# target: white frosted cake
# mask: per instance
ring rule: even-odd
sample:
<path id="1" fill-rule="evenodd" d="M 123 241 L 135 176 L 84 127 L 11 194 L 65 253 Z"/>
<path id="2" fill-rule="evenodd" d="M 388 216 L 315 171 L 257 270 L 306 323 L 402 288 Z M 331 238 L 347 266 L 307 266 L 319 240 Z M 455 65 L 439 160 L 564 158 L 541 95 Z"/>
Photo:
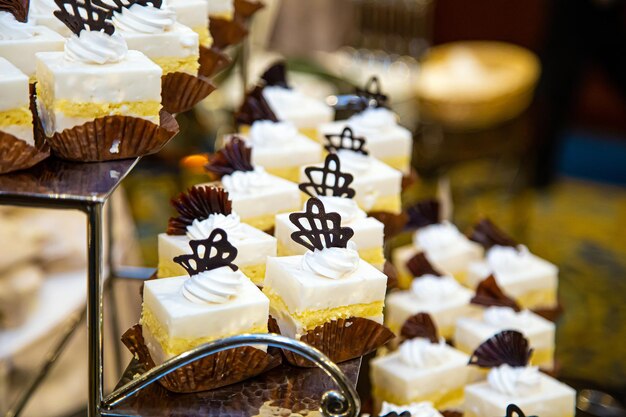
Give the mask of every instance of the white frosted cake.
<path id="1" fill-rule="evenodd" d="M 35 82 L 35 57 L 37 53 L 49 51 L 62 51 L 64 46 L 65 38 L 58 33 L 44 26 L 36 25 L 29 23 L 24 23 L 16 20 L 12 13 L 0 11 L 0 56 L 6 59 L 28 76 L 31 82 Z"/>
<path id="2" fill-rule="evenodd" d="M 212 38 L 209 31 L 209 20 L 208 16 L 209 4 L 208 0 L 169 0 L 168 5 L 175 11 L 177 20 L 179 23 L 188 27 L 198 34 L 199 42 L 200 46 L 210 48 L 213 42 Z"/>
<path id="3" fill-rule="evenodd" d="M 16 137 L 24 141 L 34 147 L 33 130 L 33 117 L 29 107 L 30 102 L 29 89 L 29 80 L 27 76 L 15 66 L 5 59 L 0 57 L 0 90 L 3 94 L 0 94 L 0 130 Z"/>
<path id="4" fill-rule="evenodd" d="M 493 274 L 499 286 L 507 293 L 518 301 L 521 306 L 528 308 L 555 308 L 557 304 L 558 268 L 554 265 L 530 253 L 525 246 L 521 245 L 517 247 L 503 246 L 495 246 L 488 250 L 484 260 L 474 262 L 469 265 L 467 279 L 467 284 L 472 287 L 477 286 L 486 277 Z"/>
<path id="5" fill-rule="evenodd" d="M 404 405 L 399 405 L 386 402 L 383 402 L 380 410 L 379 417 L 385 417 L 391 414 L 389 417 L 396 415 L 400 416 L 404 413 L 408 413 L 410 417 L 443 417 L 443 415 L 435 408 L 431 402 L 426 401 L 424 402 L 413 403 Z"/>
<path id="6" fill-rule="evenodd" d="M 71 37 L 72 31 L 52 13 L 59 8 L 53 0 L 30 0 L 29 11 L 29 20 L 38 25 L 47 27 L 65 37 Z"/>

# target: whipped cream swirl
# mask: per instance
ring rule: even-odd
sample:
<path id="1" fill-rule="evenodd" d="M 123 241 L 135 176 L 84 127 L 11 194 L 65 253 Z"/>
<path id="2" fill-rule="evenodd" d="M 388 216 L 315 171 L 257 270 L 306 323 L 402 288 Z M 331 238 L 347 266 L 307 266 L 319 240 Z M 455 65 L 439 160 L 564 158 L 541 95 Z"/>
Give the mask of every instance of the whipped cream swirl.
<path id="1" fill-rule="evenodd" d="M 266 187 L 271 186 L 272 183 L 271 178 L 262 167 L 255 167 L 254 171 L 236 171 L 232 174 L 222 177 L 221 182 L 230 194 L 241 194 L 262 193 Z"/>
<path id="2" fill-rule="evenodd" d="M 129 8 L 124 7 L 121 12 L 115 12 L 111 20 L 117 30 L 130 33 L 151 34 L 158 34 L 170 30 L 176 22 L 176 14 L 174 10 L 165 5 L 160 8 L 149 5 L 134 4 Z"/>
<path id="3" fill-rule="evenodd" d="M 526 246 L 521 245 L 516 248 L 505 246 L 494 246 L 487 252 L 486 256 L 487 262 L 496 275 L 508 272 L 518 272 L 528 268 L 533 261 L 530 253 Z"/>
<path id="4" fill-rule="evenodd" d="M 319 196 L 317 197 L 322 203 L 326 212 L 335 212 L 340 214 L 341 218 L 341 225 L 347 225 L 357 220 L 367 218 L 367 213 L 358 207 L 358 205 L 354 199 L 341 197 L 329 196 Z"/>
<path id="5" fill-rule="evenodd" d="M 221 214 L 212 214 L 203 220 L 194 219 L 191 225 L 187 226 L 187 231 L 186 236 L 191 240 L 203 240 L 208 238 L 213 230 L 217 228 L 223 229 L 227 234 L 229 240 L 242 240 L 245 236 L 241 227 L 240 217 L 235 212 L 228 215 Z"/>
<path id="6" fill-rule="evenodd" d="M 421 302 L 426 303 L 436 303 L 449 300 L 459 295 L 462 288 L 460 284 L 452 277 L 448 276 L 439 277 L 428 274 L 413 280 L 411 284 L 411 291 L 414 297 Z"/>
<path id="7" fill-rule="evenodd" d="M 348 126 L 352 128 L 355 132 L 357 134 L 365 135 L 379 133 L 397 125 L 396 115 L 388 109 L 384 108 L 369 108 L 351 117 L 347 121 Z"/>
<path id="8" fill-rule="evenodd" d="M 126 42 L 122 36 L 117 33 L 110 35 L 103 32 L 97 31 L 82 30 L 79 35 L 73 35 L 65 42 L 65 51 L 64 55 L 66 60 L 91 64 L 99 64 L 114 63 L 123 60 L 127 53 L 128 49 Z"/>
<path id="9" fill-rule="evenodd" d="M 27 39 L 31 38 L 37 34 L 36 27 L 28 22 L 24 23 L 17 20 L 16 19 L 13 14 L 5 11 L 0 11 L 0 40 L 10 40 Z"/>
<path id="10" fill-rule="evenodd" d="M 353 272 L 358 268 L 359 262 L 359 257 L 358 253 L 354 248 L 354 244 L 350 241 L 347 248 L 327 248 L 320 250 L 309 251 L 304 254 L 302 258 L 302 268 L 306 270 L 330 279 L 339 279 Z"/>
<path id="11" fill-rule="evenodd" d="M 340 160 L 342 168 L 343 168 L 349 172 L 360 174 L 366 173 L 369 169 L 371 165 L 372 160 L 370 156 L 349 150 L 342 149 L 337 152 L 337 154 Z"/>
<path id="12" fill-rule="evenodd" d="M 401 361 L 406 365 L 413 368 L 426 368 L 438 366 L 446 362 L 450 358 L 450 353 L 447 349 L 443 338 L 437 343 L 433 343 L 429 340 L 424 338 L 415 338 L 404 342 L 400 345 L 399 352 Z"/>
<path id="13" fill-rule="evenodd" d="M 237 294 L 242 284 L 242 275 L 237 271 L 233 271 L 229 266 L 224 266 L 213 270 L 201 272 L 185 280 L 182 291 L 185 298 L 192 302 L 200 304 L 213 303 L 221 304 L 226 302 Z"/>
<path id="14" fill-rule="evenodd" d="M 528 367 L 513 367 L 505 364 L 495 368 L 491 369 L 488 374 L 487 379 L 488 383 L 492 389 L 505 395 L 518 396 L 525 396 L 537 392 L 541 386 L 541 382 L 538 367 L 526 366 Z"/>
<path id="15" fill-rule="evenodd" d="M 454 225 L 446 221 L 444 222 L 427 226 L 417 231 L 414 236 L 414 244 L 426 251 L 436 251 L 449 250 L 450 247 L 453 247 L 464 243 L 466 238 L 461 233 Z"/>
<path id="16" fill-rule="evenodd" d="M 379 416 L 384 416 L 392 412 L 396 412 L 399 416 L 402 412 L 408 411 L 412 417 L 442 417 L 442 415 L 436 410 L 431 402 L 421 402 L 413 403 L 405 405 L 397 405 L 386 402 L 383 402 Z"/>
<path id="17" fill-rule="evenodd" d="M 483 322 L 499 329 L 509 329 L 521 331 L 523 332 L 529 326 L 531 319 L 531 313 L 527 310 L 523 310 L 519 312 L 514 311 L 512 308 L 508 307 L 493 306 L 486 309 L 483 314 Z"/>
<path id="18" fill-rule="evenodd" d="M 266 147 L 286 145 L 290 141 L 298 135 L 298 130 L 292 123 L 286 122 L 275 122 L 268 120 L 261 120 L 253 123 L 250 132 L 250 141 L 252 142 L 253 146 Z"/>

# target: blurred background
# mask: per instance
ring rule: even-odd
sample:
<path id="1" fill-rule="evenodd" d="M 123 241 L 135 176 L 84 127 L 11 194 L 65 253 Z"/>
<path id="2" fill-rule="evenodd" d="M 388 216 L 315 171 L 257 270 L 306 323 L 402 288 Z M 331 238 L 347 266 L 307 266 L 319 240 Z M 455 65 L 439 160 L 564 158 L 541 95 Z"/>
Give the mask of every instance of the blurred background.
<path id="1" fill-rule="evenodd" d="M 195 155 L 211 152 L 221 135 L 235 131 L 233 114 L 246 88 L 256 83 L 260 74 L 277 59 L 286 58 L 291 82 L 306 93 L 323 98 L 352 91 L 376 74 L 403 124 L 414 133 L 413 166 L 419 178 L 407 192 L 406 205 L 424 197 L 444 195 L 452 202 L 454 220 L 463 231 L 485 214 L 537 254 L 560 266 L 559 295 L 563 311 L 558 323 L 556 358 L 559 376 L 577 387 L 599 387 L 626 402 L 626 165 L 626 2 L 615 0 L 535 0 L 513 1 L 489 0 L 264 0 L 266 7 L 255 16 L 247 43 L 231 51 L 235 64 L 217 78 L 218 90 L 193 110 L 180 116 L 181 134 L 158 154 L 144 158 L 124 183 L 116 198 L 130 218 L 117 233 L 133 243 L 118 256 L 126 263 L 156 267 L 156 235 L 164 230 L 171 212 L 168 200 L 186 187 L 206 180 Z M 43 399 L 27 410 L 27 415 L 67 415 L 78 408 L 48 409 Z M 137 319 L 135 311 L 122 316 L 122 328 Z M 3 387 L 10 399 L 16 378 Z M 126 288 L 120 297 L 138 294 Z"/>

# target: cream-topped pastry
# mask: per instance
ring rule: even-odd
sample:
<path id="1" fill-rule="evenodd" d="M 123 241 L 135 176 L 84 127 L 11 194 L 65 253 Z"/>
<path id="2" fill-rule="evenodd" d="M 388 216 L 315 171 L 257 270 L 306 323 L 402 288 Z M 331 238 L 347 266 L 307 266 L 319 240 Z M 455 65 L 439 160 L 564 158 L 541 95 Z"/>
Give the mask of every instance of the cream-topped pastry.
<path id="1" fill-rule="evenodd" d="M 53 14 L 58 8 L 54 0 L 31 0 L 29 6 L 29 21 L 32 21 L 38 25 L 46 27 L 58 33 L 64 37 L 70 37 L 72 33 L 70 29 L 60 20 L 56 18 Z"/>
<path id="2" fill-rule="evenodd" d="M 306 213 L 291 213 L 291 220 L 299 227 L 291 236 L 309 249 L 304 255 L 273 258 L 268 259 L 263 291 L 270 300 L 271 315 L 277 322 L 281 334 L 298 339 L 312 330 L 340 319 L 364 318 L 379 323 L 383 323 L 383 309 L 387 278 L 382 272 L 360 259 L 358 253 L 348 242 L 353 232 L 348 228 L 340 226 L 341 220 L 339 214 L 325 212 L 323 204 L 317 198 L 312 198 L 307 201 Z"/>
<path id="3" fill-rule="evenodd" d="M 0 91 L 3 91 L 0 95 L 0 131 L 10 134 L 34 147 L 33 128 L 33 117 L 29 107 L 30 103 L 29 80 L 27 76 L 15 66 L 5 59 L 0 57 Z"/>
<path id="4" fill-rule="evenodd" d="M 237 249 L 229 243 L 226 232 L 221 229 L 214 229 L 208 239 L 190 241 L 191 254 L 178 256 L 176 260 L 188 271 L 189 277 L 183 276 L 146 281 L 144 285 L 142 315 L 141 321 L 143 337 L 153 360 L 157 364 L 202 344 L 218 339 L 245 333 L 266 333 L 269 309 L 269 301 L 254 284 L 232 263 L 237 255 Z"/>
<path id="5" fill-rule="evenodd" d="M 444 417 L 439 411 L 434 408 L 432 403 L 426 401 L 424 402 L 420 402 L 403 405 L 398 405 L 386 402 L 382 402 L 381 410 L 379 414 L 380 417 L 387 417 L 390 413 L 393 417 L 394 414 L 400 416 L 404 413 L 408 412 L 410 417 Z"/>
<path id="6" fill-rule="evenodd" d="M 540 372 L 537 367 L 527 365 L 532 352 L 528 347 L 528 342 L 519 331 L 504 331 L 494 336 L 478 347 L 472 356 L 471 364 L 483 367 L 490 368 L 486 381 L 468 385 L 465 389 L 465 416 L 474 417 L 505 415 L 508 406 L 514 403 L 530 415 L 553 417 L 573 417 L 575 412 L 575 402 L 576 392 L 572 388 Z"/>
<path id="7" fill-rule="evenodd" d="M 35 76 L 36 68 L 35 57 L 37 53 L 49 51 L 62 51 L 65 40 L 60 34 L 44 26 L 37 25 L 24 21 L 17 20 L 14 15 L 6 11 L 0 11 L 0 57 L 5 58 L 14 65 L 21 71 L 28 76 L 31 82 L 35 82 Z"/>
<path id="8" fill-rule="evenodd" d="M 180 194 L 177 199 L 171 201 L 178 213 L 177 217 L 170 218 L 167 231 L 158 235 L 158 278 L 183 275 L 185 271 L 183 267 L 172 260 L 179 255 L 190 253 L 189 241 L 194 240 L 204 240 L 217 228 L 223 229 L 227 233 L 229 240 L 237 250 L 237 257 L 235 261 L 243 273 L 257 285 L 261 285 L 265 275 L 265 268 L 267 257 L 276 256 L 276 239 L 269 235 L 247 224 L 241 222 L 237 213 L 232 210 L 232 205 L 227 192 L 220 188 L 208 186 L 202 187 L 198 186 Z"/>
<path id="9" fill-rule="evenodd" d="M 245 145 L 245 141 L 238 137 L 234 137 L 219 151 L 213 155 L 206 167 L 208 171 L 220 177 L 221 185 L 229 194 L 232 201 L 233 209 L 240 216 L 241 221 L 261 230 L 267 230 L 274 227 L 275 215 L 282 212 L 291 212 L 297 210 L 300 205 L 300 192 L 296 184 L 268 173 L 261 167 L 251 164 L 251 148 Z"/>
<path id="10" fill-rule="evenodd" d="M 368 216 L 358 205 L 354 199 L 355 192 L 351 185 L 354 179 L 352 175 L 346 172 L 342 172 L 339 158 L 334 154 L 327 154 L 323 168 L 309 167 L 304 170 L 308 181 L 300 184 L 300 189 L 312 197 L 317 197 L 322 203 L 326 211 L 339 213 L 341 217 L 341 225 L 351 228 L 354 232 L 351 242 L 353 242 L 362 259 L 380 269 L 384 266 L 385 260 L 383 251 L 384 237 L 384 225 L 378 220 Z M 306 253 L 306 248 L 291 239 L 291 234 L 298 229 L 289 219 L 289 214 L 278 214 L 276 220 L 275 235 L 278 241 L 278 250 L 279 256 L 297 255 Z"/>
<path id="11" fill-rule="evenodd" d="M 140 51 L 161 67 L 164 75 L 175 72 L 179 72 L 197 75 L 199 66 L 199 35 L 188 27 L 177 22 L 174 9 L 156 0 L 151 3 L 145 4 L 130 2 L 128 7 L 118 6 L 109 8 L 111 20 L 117 31 L 126 41 L 129 49 Z"/>
<path id="12" fill-rule="evenodd" d="M 206 0 L 168 0 L 168 4 L 175 12 L 178 23 L 190 28 L 198 34 L 199 45 L 203 47 L 210 48 L 213 42 L 209 29 L 209 16 L 208 18 L 209 2 Z"/>
<path id="13" fill-rule="evenodd" d="M 403 341 L 397 350 L 385 356 L 375 358 L 371 363 L 371 378 L 374 398 L 377 403 L 386 402 L 402 405 L 425 401 L 431 402 L 439 409 L 461 406 L 463 399 L 463 390 L 469 379 L 469 369 L 467 365 L 469 356 L 446 344 L 444 339 L 438 337 L 436 327 L 428 314 L 421 313 L 408 330 L 418 337 Z M 403 337 L 408 335 L 403 331 Z"/>

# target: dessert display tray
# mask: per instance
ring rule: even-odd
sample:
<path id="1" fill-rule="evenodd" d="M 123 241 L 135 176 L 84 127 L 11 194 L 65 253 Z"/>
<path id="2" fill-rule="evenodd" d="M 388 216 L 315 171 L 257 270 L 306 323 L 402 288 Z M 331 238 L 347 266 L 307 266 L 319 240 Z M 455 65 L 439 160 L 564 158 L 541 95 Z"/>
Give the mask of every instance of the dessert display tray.
<path id="1" fill-rule="evenodd" d="M 321 397 L 328 391 L 336 388 L 335 382 L 319 368 L 297 368 L 284 363 L 277 368 L 244 382 L 205 392 L 190 394 L 171 394 L 158 383 L 153 383 L 111 409 L 102 411 L 102 416 L 187 416 L 191 415 L 205 417 L 241 417 L 261 415 L 288 415 L 295 413 L 304 415 L 314 412 L 319 413 Z M 358 358 L 338 365 L 353 385 L 356 385 L 362 360 Z M 143 373 L 145 369 L 134 359 L 127 368 L 119 384 L 118 388 L 131 381 L 134 375 Z"/>

